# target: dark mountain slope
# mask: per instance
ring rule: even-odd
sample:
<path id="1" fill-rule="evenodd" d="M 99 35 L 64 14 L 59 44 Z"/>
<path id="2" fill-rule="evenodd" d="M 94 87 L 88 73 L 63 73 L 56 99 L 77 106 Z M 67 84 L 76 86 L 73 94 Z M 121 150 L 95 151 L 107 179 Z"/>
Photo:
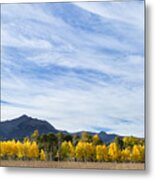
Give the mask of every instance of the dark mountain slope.
<path id="1" fill-rule="evenodd" d="M 21 139 L 27 136 L 30 136 L 36 129 L 38 130 L 40 134 L 45 133 L 46 134 L 51 132 L 52 133 L 56 133 L 59 131 L 56 129 L 50 124 L 46 121 L 44 121 L 29 117 L 26 115 L 24 115 L 20 117 L 9 121 L 0 122 L 0 136 L 2 140 L 7 139 Z"/>

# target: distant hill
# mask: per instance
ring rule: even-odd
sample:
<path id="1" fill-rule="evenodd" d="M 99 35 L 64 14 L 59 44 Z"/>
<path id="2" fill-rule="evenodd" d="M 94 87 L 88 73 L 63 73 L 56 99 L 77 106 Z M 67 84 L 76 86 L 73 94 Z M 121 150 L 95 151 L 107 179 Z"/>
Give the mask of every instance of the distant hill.
<path id="1" fill-rule="evenodd" d="M 22 140 L 24 137 L 29 136 L 37 129 L 39 132 L 39 134 L 45 134 L 52 133 L 57 134 L 55 133 L 61 132 L 65 134 L 68 134 L 81 136 L 83 131 L 78 132 L 74 133 L 70 133 L 66 131 L 57 130 L 56 128 L 46 121 L 45 121 L 30 117 L 26 115 L 23 115 L 19 117 L 12 120 L 8 120 L 6 121 L 0 122 L 0 139 L 3 140 L 7 140 L 11 139 Z M 116 136 L 120 136 L 119 135 L 113 134 L 106 134 L 108 133 L 101 131 L 103 132 L 98 133 L 99 136 L 103 143 L 108 143 L 112 142 L 115 138 Z M 92 136 L 96 134 L 97 133 L 93 132 L 87 132 Z"/>
<path id="2" fill-rule="evenodd" d="M 98 133 L 94 132 L 86 131 L 84 132 L 86 132 L 90 135 L 92 136 L 96 134 L 98 134 L 99 137 L 102 141 L 103 142 L 107 144 L 112 142 L 113 140 L 114 142 L 115 137 L 119 137 L 118 136 L 123 138 L 123 137 L 116 134 L 107 134 L 107 133 L 102 131 Z M 72 135 L 78 135 L 80 137 L 83 135 L 81 134 L 85 131 L 80 131 L 81 132 L 72 133 Z"/>

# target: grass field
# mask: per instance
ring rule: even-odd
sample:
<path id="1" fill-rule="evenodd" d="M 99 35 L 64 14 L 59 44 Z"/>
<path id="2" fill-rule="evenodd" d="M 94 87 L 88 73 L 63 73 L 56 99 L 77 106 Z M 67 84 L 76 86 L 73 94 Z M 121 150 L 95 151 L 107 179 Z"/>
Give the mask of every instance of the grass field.
<path id="1" fill-rule="evenodd" d="M 120 170 L 118 169 L 127 170 L 144 170 L 144 163 L 121 163 L 103 162 L 102 163 L 96 162 L 65 162 L 41 161 L 20 161 L 6 160 L 2 160 L 1 162 L 0 160 L 0 165 L 4 167 L 24 167 L 41 168 L 59 168 L 76 169 L 74 168 L 81 169 L 109 169 Z"/>

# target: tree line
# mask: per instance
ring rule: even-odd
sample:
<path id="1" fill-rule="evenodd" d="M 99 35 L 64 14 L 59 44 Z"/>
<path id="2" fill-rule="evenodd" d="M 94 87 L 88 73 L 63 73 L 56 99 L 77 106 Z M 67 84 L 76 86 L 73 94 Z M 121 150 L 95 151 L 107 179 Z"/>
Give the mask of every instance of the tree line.
<path id="1" fill-rule="evenodd" d="M 8 141 L 0 141 L 0 158 L 3 159 L 26 160 L 39 160 L 46 161 L 44 160 L 59 161 L 72 161 L 95 162 L 137 162 L 144 162 L 145 156 L 144 139 L 137 138 L 129 136 L 122 138 L 117 136 L 114 141 L 109 144 L 103 144 L 97 133 L 93 136 L 84 131 L 81 136 L 75 135 L 71 136 L 70 134 L 65 134 L 60 132 L 56 134 L 51 133 L 39 135 L 38 130 L 35 130 L 31 137 L 26 137 L 21 141 L 12 140 Z"/>

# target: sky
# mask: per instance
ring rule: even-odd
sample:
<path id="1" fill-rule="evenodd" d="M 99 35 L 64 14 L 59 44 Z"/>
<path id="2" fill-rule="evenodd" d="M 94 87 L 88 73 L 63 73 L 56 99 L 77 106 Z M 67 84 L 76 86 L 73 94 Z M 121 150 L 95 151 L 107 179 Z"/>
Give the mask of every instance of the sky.
<path id="1" fill-rule="evenodd" d="M 46 120 L 58 129 L 66 130 L 70 132 L 85 130 L 97 132 L 104 131 L 108 133 L 117 133 L 121 135 L 132 135 L 140 137 L 144 137 L 144 41 L 144 2 L 139 0 L 135 1 L 113 2 L 87 2 L 65 3 L 4 4 L 1 5 L 1 121 L 15 118 L 25 114 L 29 116 L 41 119 Z"/>

